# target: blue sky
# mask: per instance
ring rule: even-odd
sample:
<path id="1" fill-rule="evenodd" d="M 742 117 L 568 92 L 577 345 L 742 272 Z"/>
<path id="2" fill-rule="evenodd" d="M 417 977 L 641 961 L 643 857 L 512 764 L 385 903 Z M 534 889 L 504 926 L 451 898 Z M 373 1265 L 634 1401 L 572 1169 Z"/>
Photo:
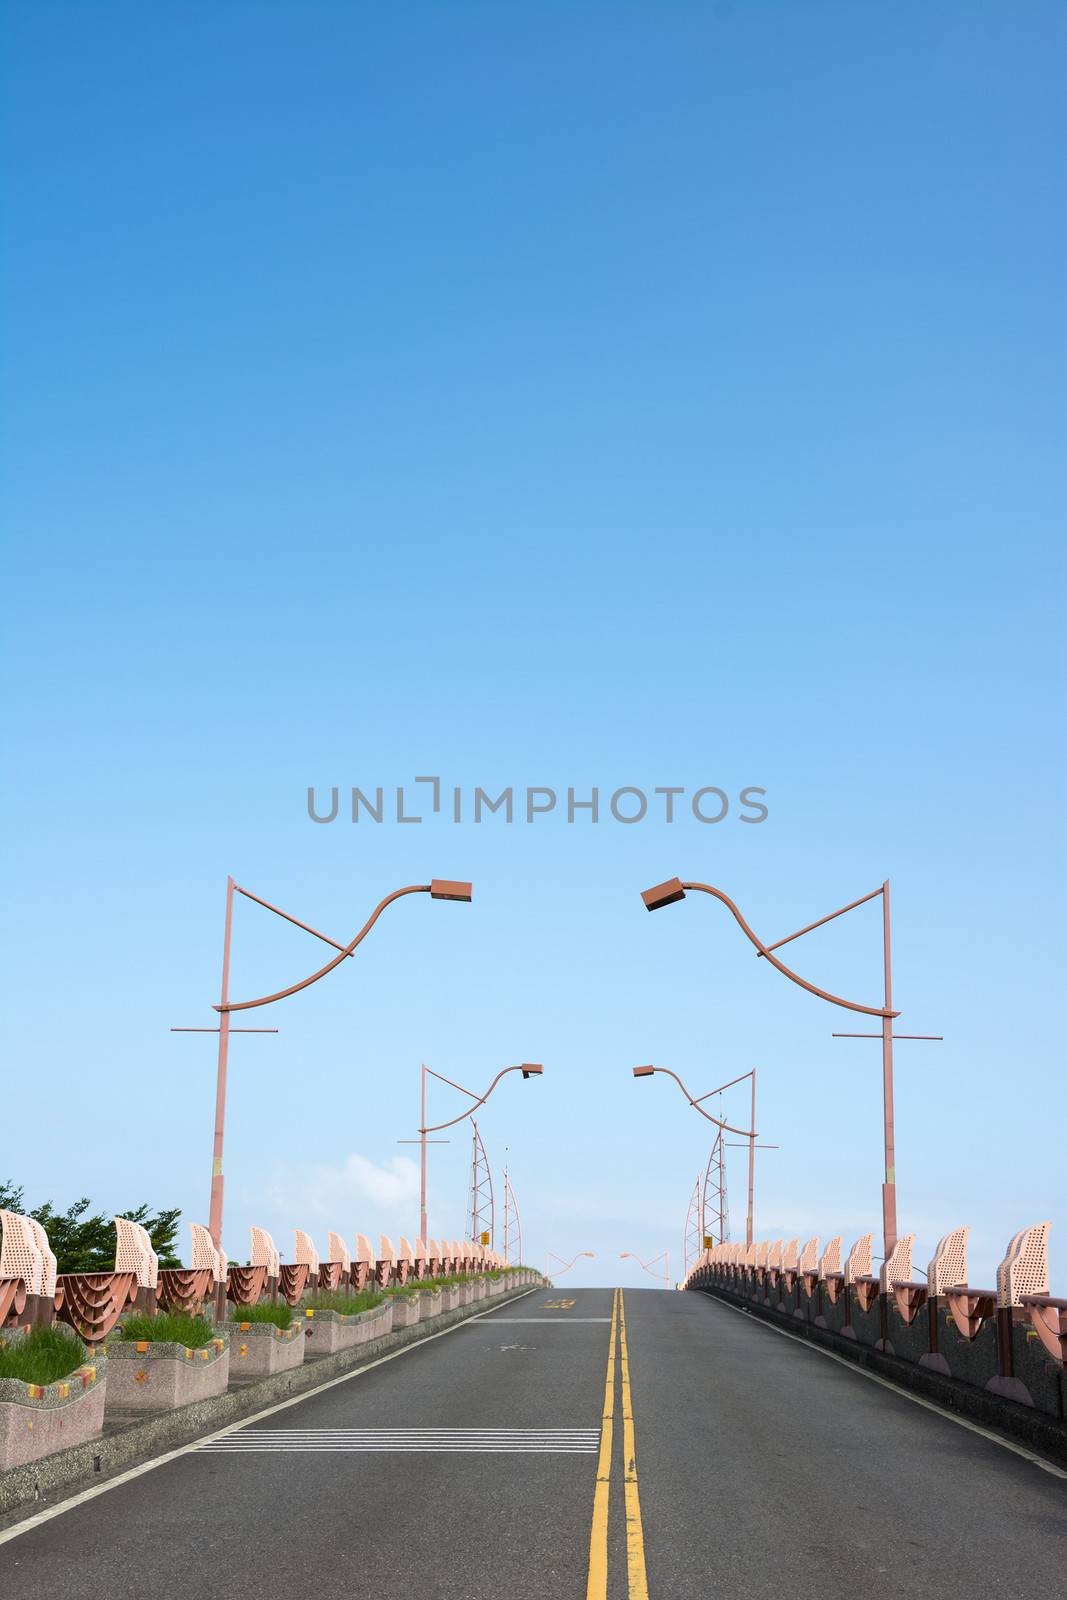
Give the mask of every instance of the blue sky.
<path id="1" fill-rule="evenodd" d="M 1064 183 L 1062 5 L 332 4 L 198 6 L 10 4 L 4 8 L 6 636 L 7 1114 L 0 1167 L 39 1200 L 174 1204 L 206 1221 L 214 1068 L 211 1042 L 167 1029 L 214 1022 L 225 874 L 343 940 L 392 886 L 442 876 L 474 879 L 472 907 L 403 901 L 343 969 L 257 1020 L 283 1031 L 234 1044 L 228 1126 L 226 1245 L 243 1258 L 251 1221 L 274 1229 L 413 1232 L 418 1063 L 482 1087 L 504 1063 L 542 1059 L 543 1081 L 505 1081 L 481 1122 L 494 1167 L 507 1149 L 532 1257 L 592 1248 L 585 1282 L 636 1282 L 619 1251 L 679 1255 L 685 1207 L 709 1134 L 667 1081 L 633 1082 L 633 1063 L 662 1061 L 701 1090 L 758 1064 L 761 1086 L 760 1234 L 878 1232 L 881 1138 L 878 1045 L 829 1038 L 850 1021 L 758 963 L 722 907 L 696 900 L 649 918 L 637 892 L 675 873 L 721 884 L 768 940 L 892 879 L 898 1026 L 946 1040 L 898 1047 L 899 1212 L 923 1265 L 941 1232 L 971 1222 L 974 1280 L 986 1279 L 1016 1228 L 1053 1217 L 1054 1293 L 1067 1281 L 1062 1162 Z M 305 789 L 394 787 L 431 772 L 464 789 L 638 787 L 765 787 L 766 823 L 578 820 L 311 824 Z M 878 1002 L 878 915 L 870 906 L 793 948 L 797 967 L 826 988 Z M 318 964 L 318 946 L 245 905 L 235 932 L 234 995 L 280 988 Z M 468 1147 L 464 1134 L 432 1157 L 431 1233 L 461 1231 Z M 732 1152 L 732 1221 L 743 1225 L 742 1152 Z"/>

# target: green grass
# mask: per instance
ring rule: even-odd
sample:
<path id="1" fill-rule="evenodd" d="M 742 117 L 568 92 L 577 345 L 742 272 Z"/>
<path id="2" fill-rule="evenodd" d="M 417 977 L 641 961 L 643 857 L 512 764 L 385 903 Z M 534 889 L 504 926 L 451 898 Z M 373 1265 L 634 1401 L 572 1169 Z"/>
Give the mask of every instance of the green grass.
<path id="1" fill-rule="evenodd" d="M 285 1301 L 275 1304 L 266 1302 L 251 1306 L 235 1306 L 230 1308 L 229 1316 L 234 1322 L 263 1323 L 272 1323 L 280 1329 L 286 1329 L 291 1326 L 293 1319 L 292 1309 Z"/>
<path id="2" fill-rule="evenodd" d="M 16 1378 L 30 1384 L 45 1385 L 59 1381 L 83 1364 L 86 1358 L 84 1346 L 74 1333 L 58 1326 L 34 1328 L 25 1338 L 6 1344 L 0 1342 L 0 1377 Z"/>
<path id="3" fill-rule="evenodd" d="M 371 1309 L 383 1303 L 384 1293 L 376 1289 L 366 1289 L 360 1292 L 345 1294 L 338 1291 L 316 1291 L 308 1294 L 302 1302 L 301 1309 L 311 1308 L 317 1311 L 327 1310 L 348 1316 L 355 1315 Z"/>
<path id="4" fill-rule="evenodd" d="M 215 1336 L 215 1329 L 205 1318 L 184 1313 L 171 1313 L 161 1312 L 153 1316 L 139 1314 L 128 1317 L 117 1331 L 125 1341 L 174 1342 L 188 1348 L 200 1348 L 208 1345 Z"/>

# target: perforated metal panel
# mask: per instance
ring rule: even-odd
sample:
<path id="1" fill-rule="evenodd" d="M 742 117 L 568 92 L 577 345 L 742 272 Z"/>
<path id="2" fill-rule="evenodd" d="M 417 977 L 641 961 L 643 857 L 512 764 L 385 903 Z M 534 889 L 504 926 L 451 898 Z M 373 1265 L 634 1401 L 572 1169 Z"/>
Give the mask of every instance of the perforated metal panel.
<path id="1" fill-rule="evenodd" d="M 967 1284 L 968 1264 L 967 1242 L 970 1230 L 967 1225 L 951 1232 L 940 1240 L 928 1267 L 928 1290 L 931 1295 L 943 1295 L 947 1289 Z"/>
<path id="2" fill-rule="evenodd" d="M 1004 1259 L 997 1270 L 997 1303 L 1003 1307 L 1020 1305 L 1023 1295 L 1049 1295 L 1047 1241 L 1051 1223 L 1046 1221 L 1022 1230 L 1015 1235 Z"/>
<path id="3" fill-rule="evenodd" d="M 1021 1240 L 1024 1230 L 1020 1230 L 1012 1238 L 1009 1244 L 1005 1255 L 997 1269 L 996 1279 L 998 1304 L 1009 1304 L 1009 1290 L 1007 1284 L 1007 1273 L 1008 1265 Z"/>
<path id="4" fill-rule="evenodd" d="M 2 1242 L 0 1246 L 0 1278 L 24 1280 L 28 1294 L 39 1295 L 44 1292 L 45 1265 L 42 1253 L 30 1224 L 31 1219 L 6 1210 L 0 1210 L 0 1226 L 2 1230 Z"/>
<path id="5" fill-rule="evenodd" d="M 783 1259 L 783 1269 L 789 1271 L 797 1271 L 799 1237 L 795 1237 L 786 1243 Z"/>
<path id="6" fill-rule="evenodd" d="M 818 1268 L 818 1238 L 814 1237 L 805 1244 L 799 1258 L 799 1269 L 801 1273 L 816 1272 Z"/>
<path id="7" fill-rule="evenodd" d="M 141 1224 L 137 1224 L 138 1229 L 145 1252 L 148 1264 L 149 1281 L 148 1288 L 158 1288 L 159 1261 L 158 1255 L 153 1248 L 151 1238 L 146 1228 Z"/>
<path id="8" fill-rule="evenodd" d="M 842 1236 L 834 1236 L 827 1244 L 819 1262 L 818 1270 L 820 1275 L 824 1277 L 828 1274 L 841 1274 L 841 1258 Z"/>
<path id="9" fill-rule="evenodd" d="M 26 1218 L 35 1244 L 42 1258 L 42 1288 L 37 1292 L 48 1298 L 54 1297 L 56 1291 L 57 1269 L 57 1260 L 50 1247 L 46 1232 L 42 1224 L 32 1218 Z"/>
<path id="10" fill-rule="evenodd" d="M 783 1240 L 778 1240 L 771 1245 L 767 1262 L 768 1268 L 772 1270 L 781 1270 L 782 1262 Z"/>
<path id="11" fill-rule="evenodd" d="M 343 1273 L 347 1278 L 351 1263 L 349 1252 L 342 1236 L 336 1232 L 330 1231 L 328 1235 L 328 1245 L 331 1262 L 341 1262 Z"/>
<path id="12" fill-rule="evenodd" d="M 211 1268 L 215 1283 L 224 1281 L 226 1274 L 226 1259 L 224 1251 L 216 1251 L 211 1235 L 207 1227 L 196 1223 L 189 1223 L 192 1240 L 192 1265 L 193 1269 Z"/>
<path id="13" fill-rule="evenodd" d="M 378 1260 L 384 1262 L 391 1264 L 395 1264 L 397 1259 L 396 1253 L 390 1239 L 383 1234 L 380 1237 Z"/>
<path id="14" fill-rule="evenodd" d="M 319 1268 L 319 1255 L 313 1242 L 307 1233 L 299 1229 L 294 1229 L 294 1263 L 298 1265 L 305 1265 L 309 1268 L 309 1272 L 317 1272 Z"/>
<path id="15" fill-rule="evenodd" d="M 770 1248 L 769 1242 L 763 1241 L 758 1246 L 756 1256 L 756 1267 L 761 1268 L 766 1267 Z"/>
<path id="16" fill-rule="evenodd" d="M 150 1237 L 142 1226 L 122 1217 L 115 1217 L 114 1222 L 116 1230 L 116 1272 L 133 1272 L 138 1288 L 155 1289 L 158 1284 L 158 1257 L 152 1249 Z"/>
<path id="17" fill-rule="evenodd" d="M 271 1235 L 265 1230 L 253 1226 L 250 1230 L 251 1236 L 251 1266 L 265 1266 L 267 1278 L 277 1278 L 280 1274 L 280 1255 Z"/>
<path id="18" fill-rule="evenodd" d="M 897 1240 L 889 1256 L 883 1264 L 880 1276 L 883 1290 L 889 1290 L 896 1281 L 910 1281 L 912 1271 L 912 1251 L 915 1235 L 911 1234 Z"/>
<path id="19" fill-rule="evenodd" d="M 872 1259 L 872 1243 L 873 1235 L 869 1233 L 861 1237 L 852 1247 L 847 1258 L 844 1271 L 845 1284 L 852 1284 L 857 1277 L 871 1275 Z"/>
<path id="20" fill-rule="evenodd" d="M 356 1261 L 373 1265 L 376 1259 L 369 1237 L 359 1232 L 356 1237 Z"/>

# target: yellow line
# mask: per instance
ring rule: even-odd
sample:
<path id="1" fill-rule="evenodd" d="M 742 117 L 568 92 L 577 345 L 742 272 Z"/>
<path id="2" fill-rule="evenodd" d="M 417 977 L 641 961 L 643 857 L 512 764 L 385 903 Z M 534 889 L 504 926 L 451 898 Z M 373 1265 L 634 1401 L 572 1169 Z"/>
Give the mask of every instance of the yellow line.
<path id="1" fill-rule="evenodd" d="M 625 1509 L 629 1600 L 648 1600 L 648 1591 L 635 1448 L 635 1435 L 630 1384 L 624 1301 L 624 1297 L 620 1291 L 619 1320 L 621 1385 L 623 1430 Z"/>
<path id="2" fill-rule="evenodd" d="M 593 1505 L 586 1600 L 606 1600 L 608 1569 L 608 1520 L 615 1398 L 615 1355 L 617 1340 L 620 1291 L 616 1288 L 613 1301 L 601 1436 Z"/>

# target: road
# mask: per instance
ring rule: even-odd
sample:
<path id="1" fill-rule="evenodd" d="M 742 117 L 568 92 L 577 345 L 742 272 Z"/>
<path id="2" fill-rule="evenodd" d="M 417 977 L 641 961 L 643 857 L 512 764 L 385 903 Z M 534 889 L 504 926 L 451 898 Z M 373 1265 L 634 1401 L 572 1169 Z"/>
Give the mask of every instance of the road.
<path id="1" fill-rule="evenodd" d="M 569 1288 L 532 1293 L 116 1485 L 25 1531 L 0 1533 L 0 1600 L 84 1600 L 85 1596 L 188 1600 L 247 1594 L 267 1600 L 326 1589 L 390 1600 L 416 1595 L 434 1600 L 663 1600 L 705 1595 L 890 1600 L 1054 1590 L 1067 1567 L 1067 1479 L 704 1295 Z"/>

